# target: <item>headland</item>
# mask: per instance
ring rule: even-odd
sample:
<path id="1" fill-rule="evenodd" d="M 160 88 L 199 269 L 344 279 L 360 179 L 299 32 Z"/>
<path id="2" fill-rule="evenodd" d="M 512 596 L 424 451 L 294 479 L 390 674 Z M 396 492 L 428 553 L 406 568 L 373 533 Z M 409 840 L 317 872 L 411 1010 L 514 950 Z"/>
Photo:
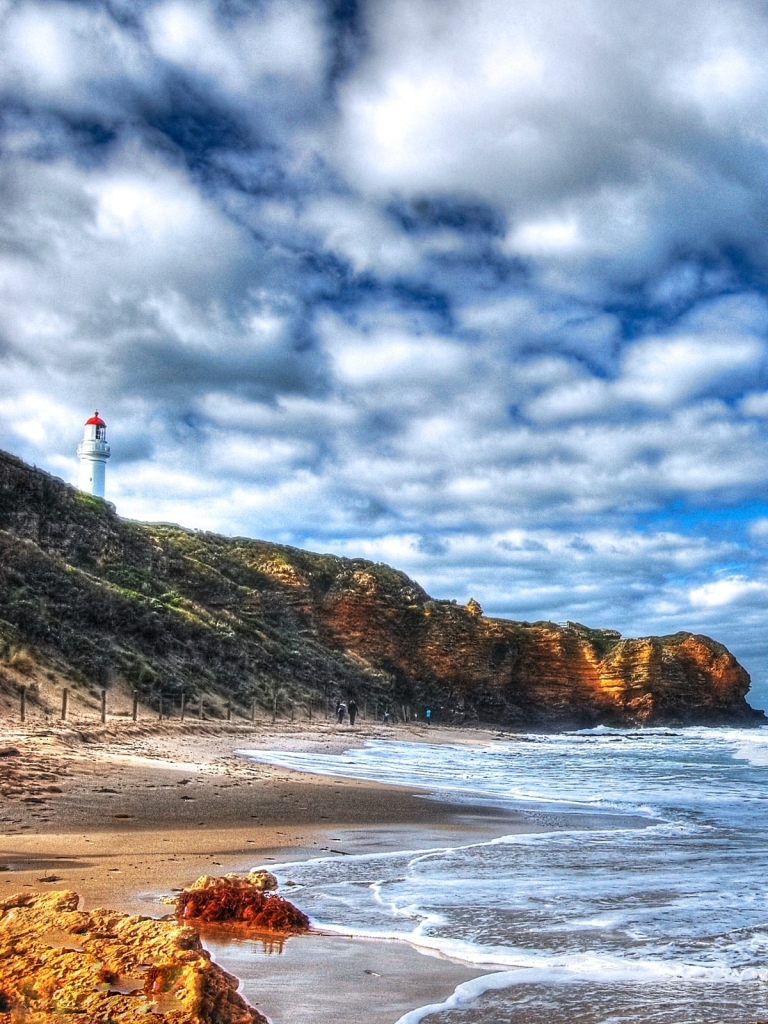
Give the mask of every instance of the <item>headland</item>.
<path id="1" fill-rule="evenodd" d="M 110 505 L 0 451 L 0 709 L 11 713 L 24 691 L 27 711 L 47 718 L 66 713 L 65 701 L 112 715 L 121 701 L 150 714 L 247 721 L 258 713 L 323 717 L 339 697 L 352 697 L 376 719 L 386 712 L 393 721 L 422 720 L 428 710 L 439 724 L 557 730 L 598 726 L 756 724 L 765 719 L 746 702 L 751 678 L 733 655 L 717 640 L 683 631 L 663 637 L 624 638 L 611 628 L 591 628 L 578 623 L 520 622 L 486 616 L 477 601 L 435 600 L 405 574 L 385 564 L 315 553 L 259 540 L 226 537 L 168 525 L 122 520 Z"/>

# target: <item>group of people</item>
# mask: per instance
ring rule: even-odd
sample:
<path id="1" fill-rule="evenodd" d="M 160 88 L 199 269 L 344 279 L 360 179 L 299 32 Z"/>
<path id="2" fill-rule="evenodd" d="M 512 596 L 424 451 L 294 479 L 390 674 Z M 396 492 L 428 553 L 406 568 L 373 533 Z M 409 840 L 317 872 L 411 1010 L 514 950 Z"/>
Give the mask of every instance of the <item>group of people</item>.
<path id="1" fill-rule="evenodd" d="M 350 726 L 354 726 L 358 711 L 358 706 L 354 698 L 347 701 L 339 700 L 336 705 L 336 715 L 338 724 L 343 724 L 347 715 L 349 718 Z M 385 710 L 383 716 L 383 720 L 385 724 L 393 724 L 389 710 Z M 431 724 L 432 713 L 431 709 L 426 709 L 424 716 L 427 726 Z"/>
<path id="2" fill-rule="evenodd" d="M 350 726 L 354 726 L 358 711 L 358 705 L 354 699 L 351 699 L 347 702 L 341 700 L 337 702 L 336 709 L 336 713 L 338 724 L 343 724 L 346 716 L 349 716 Z"/>

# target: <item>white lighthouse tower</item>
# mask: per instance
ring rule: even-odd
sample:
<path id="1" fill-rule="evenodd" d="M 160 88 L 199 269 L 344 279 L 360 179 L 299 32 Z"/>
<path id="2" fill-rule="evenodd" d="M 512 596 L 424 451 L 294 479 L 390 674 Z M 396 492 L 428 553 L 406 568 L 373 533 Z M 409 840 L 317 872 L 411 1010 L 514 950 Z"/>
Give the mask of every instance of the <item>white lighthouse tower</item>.
<path id="1" fill-rule="evenodd" d="M 101 419 L 97 410 L 94 415 L 85 422 L 83 438 L 77 448 L 77 453 L 80 463 L 78 487 L 85 492 L 103 498 L 105 494 L 105 475 L 106 463 L 111 454 L 110 446 L 106 441 L 106 423 Z"/>

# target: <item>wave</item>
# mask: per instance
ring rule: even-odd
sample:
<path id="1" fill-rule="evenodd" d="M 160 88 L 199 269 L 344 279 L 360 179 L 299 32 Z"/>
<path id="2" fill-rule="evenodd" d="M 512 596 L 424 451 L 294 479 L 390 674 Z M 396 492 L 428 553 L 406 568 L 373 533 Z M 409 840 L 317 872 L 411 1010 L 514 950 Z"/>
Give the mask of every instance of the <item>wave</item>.
<path id="1" fill-rule="evenodd" d="M 484 999 L 496 1002 L 471 1020 L 506 1020 L 511 1014 L 502 992 L 527 984 L 525 1000 L 539 1000 L 529 1019 L 556 1022 L 583 1018 L 553 1009 L 537 986 L 571 989 L 571 982 L 600 983 L 606 994 L 613 983 L 640 986 L 634 1010 L 619 990 L 605 996 L 607 1016 L 613 1017 L 612 1001 L 625 1003 L 617 1019 L 639 1021 L 653 1017 L 653 983 L 668 985 L 665 997 L 678 1015 L 657 1016 L 660 1024 L 682 1019 L 730 1019 L 734 1004 L 753 1019 L 768 1017 L 768 897 L 765 889 L 768 861 L 762 826 L 768 807 L 768 729 L 622 730 L 599 729 L 551 736 L 531 735 L 474 747 L 376 741 L 342 754 L 252 751 L 255 759 L 305 771 L 421 787 L 439 799 L 514 808 L 540 829 L 467 844 L 313 859 L 270 867 L 299 883 L 302 905 L 320 929 L 346 935 L 408 942 L 416 950 L 490 972 L 457 989 L 446 1002 L 410 1011 L 397 1024 L 411 1024 Z M 742 992 L 726 1005 L 723 987 Z M 700 995 L 685 994 L 692 985 Z"/>

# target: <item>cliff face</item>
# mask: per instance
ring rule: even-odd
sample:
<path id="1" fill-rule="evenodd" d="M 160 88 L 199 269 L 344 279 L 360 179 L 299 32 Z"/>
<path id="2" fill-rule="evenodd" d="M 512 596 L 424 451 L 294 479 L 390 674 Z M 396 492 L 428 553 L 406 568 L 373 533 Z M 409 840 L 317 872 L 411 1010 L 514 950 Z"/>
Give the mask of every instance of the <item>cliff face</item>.
<path id="1" fill-rule="evenodd" d="M 429 600 L 407 580 L 397 602 L 388 587 L 376 587 L 377 573 L 366 569 L 331 589 L 320 610 L 319 619 L 328 637 L 369 661 L 410 678 L 444 680 L 453 704 L 482 718 L 517 726 L 567 727 L 575 725 L 716 722 L 753 719 L 754 714 L 744 700 L 751 684 L 748 674 L 724 646 L 707 637 L 682 632 L 671 636 L 624 640 L 613 630 L 593 630 L 575 623 L 562 627 L 550 622 L 522 623 L 486 618 L 470 608 Z"/>
<path id="2" fill-rule="evenodd" d="M 745 701 L 750 676 L 723 646 L 708 638 L 689 634 L 624 640 L 614 631 L 486 618 L 475 601 L 466 607 L 431 599 L 414 581 L 386 565 L 313 553 L 263 542 L 121 520 L 108 506 L 0 452 L 0 643 L 7 657 L 23 643 L 33 656 L 87 688 L 127 683 L 147 701 L 205 694 L 212 712 L 221 714 L 228 699 L 244 710 L 254 702 L 280 710 L 289 700 L 315 704 L 348 694 L 391 709 L 432 707 L 436 720 L 495 722 L 515 727 L 553 728 L 607 724 L 748 722 L 756 717 Z"/>

